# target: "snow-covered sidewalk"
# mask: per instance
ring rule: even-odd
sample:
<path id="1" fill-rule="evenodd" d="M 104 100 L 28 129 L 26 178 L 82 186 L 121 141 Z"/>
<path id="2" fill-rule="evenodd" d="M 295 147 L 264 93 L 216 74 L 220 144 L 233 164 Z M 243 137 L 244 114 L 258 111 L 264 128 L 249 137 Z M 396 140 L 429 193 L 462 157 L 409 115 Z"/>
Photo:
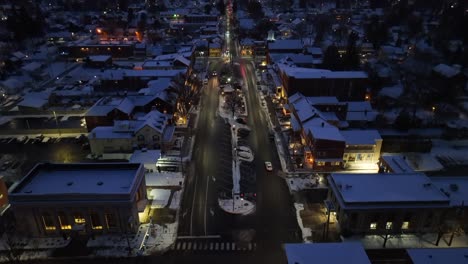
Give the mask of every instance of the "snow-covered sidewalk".
<path id="1" fill-rule="evenodd" d="M 312 231 L 310 228 L 304 227 L 301 216 L 300 215 L 300 211 L 304 210 L 304 205 L 300 203 L 294 203 L 294 206 L 296 210 L 296 218 L 298 222 L 298 224 L 301 230 L 303 241 L 307 243 L 312 241 L 307 240 L 309 239 L 307 238 L 312 236 Z"/>

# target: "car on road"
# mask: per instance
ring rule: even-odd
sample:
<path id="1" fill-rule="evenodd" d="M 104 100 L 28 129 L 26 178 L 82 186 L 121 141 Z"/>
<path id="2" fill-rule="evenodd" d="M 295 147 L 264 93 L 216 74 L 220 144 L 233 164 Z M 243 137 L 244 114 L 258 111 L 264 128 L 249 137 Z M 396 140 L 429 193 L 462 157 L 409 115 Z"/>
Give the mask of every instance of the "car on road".
<path id="1" fill-rule="evenodd" d="M 266 170 L 271 172 L 272 170 L 273 172 L 273 167 L 271 162 L 267 161 L 265 163 L 265 168 Z"/>

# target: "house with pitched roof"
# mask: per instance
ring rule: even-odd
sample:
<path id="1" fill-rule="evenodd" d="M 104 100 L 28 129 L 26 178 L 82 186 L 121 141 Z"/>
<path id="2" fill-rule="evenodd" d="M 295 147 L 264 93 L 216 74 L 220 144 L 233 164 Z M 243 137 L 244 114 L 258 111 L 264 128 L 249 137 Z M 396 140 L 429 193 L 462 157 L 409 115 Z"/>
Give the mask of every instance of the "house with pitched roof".
<path id="1" fill-rule="evenodd" d="M 113 126 L 100 126 L 96 127 L 89 133 L 88 138 L 90 143 L 91 153 L 97 156 L 107 153 L 130 153 L 134 150 L 143 148 L 150 149 L 165 149 L 162 147 L 171 145 L 175 128 L 171 123 L 172 115 L 165 114 L 158 111 L 152 111 L 144 116 L 135 120 L 118 120 L 114 121 Z"/>

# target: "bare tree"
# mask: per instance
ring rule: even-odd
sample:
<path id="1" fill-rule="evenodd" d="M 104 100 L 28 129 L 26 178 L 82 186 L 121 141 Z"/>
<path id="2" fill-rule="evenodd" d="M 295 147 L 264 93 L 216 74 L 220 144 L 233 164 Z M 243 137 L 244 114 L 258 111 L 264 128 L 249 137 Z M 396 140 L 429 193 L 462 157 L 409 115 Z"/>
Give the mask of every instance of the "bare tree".
<path id="1" fill-rule="evenodd" d="M 241 100 L 239 96 L 235 93 L 231 93 L 233 94 L 226 95 L 226 107 L 231 110 L 233 117 L 235 114 L 236 108 L 240 106 L 242 101 Z"/>
<path id="2" fill-rule="evenodd" d="M 190 109 L 196 101 L 198 94 L 199 88 L 198 90 L 199 84 L 192 82 L 187 81 L 183 74 L 180 74 L 173 79 L 172 84 L 173 91 L 177 96 L 177 106 L 176 104 L 177 113 L 180 117 L 186 120 L 188 116 Z"/>
<path id="3" fill-rule="evenodd" d="M 4 244 L 6 250 L 5 257 L 8 259 L 9 263 L 19 263 L 21 255 L 23 251 L 23 246 L 18 235 L 16 231 L 16 220 L 11 212 L 7 211 L 4 215 L 1 216 L 1 225 L 2 241 Z"/>

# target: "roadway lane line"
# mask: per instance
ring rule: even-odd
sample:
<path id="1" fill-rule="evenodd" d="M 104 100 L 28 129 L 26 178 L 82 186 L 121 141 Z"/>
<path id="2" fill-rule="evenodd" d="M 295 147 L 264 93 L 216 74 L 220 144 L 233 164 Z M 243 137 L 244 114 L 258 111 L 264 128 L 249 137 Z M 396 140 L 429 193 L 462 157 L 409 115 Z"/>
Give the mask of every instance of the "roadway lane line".
<path id="1" fill-rule="evenodd" d="M 209 188 L 209 180 L 210 182 L 209 177 L 206 182 L 207 182 L 206 187 L 205 199 L 204 212 L 204 226 L 205 236 L 207 235 L 206 226 L 207 210 L 206 211 L 207 207 L 208 190 Z"/>
<path id="2" fill-rule="evenodd" d="M 193 216 L 195 201 L 196 194 L 197 188 L 196 189 L 198 178 L 198 174 L 197 176 L 194 172 L 193 177 L 194 175 L 195 179 L 194 194 L 192 202 L 191 214 L 190 221 L 190 235 L 192 235 L 193 225 Z"/>

